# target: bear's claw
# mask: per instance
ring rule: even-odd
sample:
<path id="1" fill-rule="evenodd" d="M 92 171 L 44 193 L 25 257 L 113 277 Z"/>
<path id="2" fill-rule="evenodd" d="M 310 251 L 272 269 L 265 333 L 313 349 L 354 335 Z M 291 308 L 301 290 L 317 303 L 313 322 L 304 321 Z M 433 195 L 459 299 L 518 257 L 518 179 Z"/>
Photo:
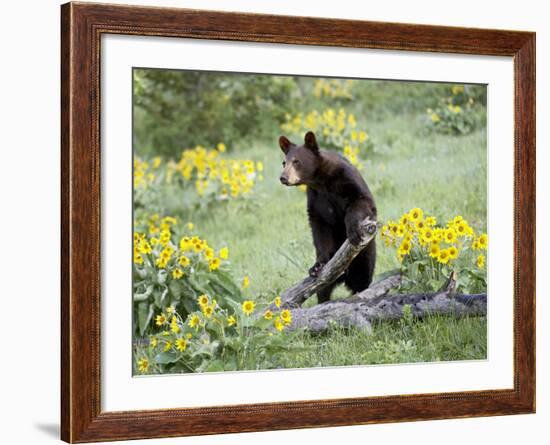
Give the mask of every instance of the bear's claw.
<path id="1" fill-rule="evenodd" d="M 321 262 L 316 262 L 309 270 L 308 272 L 310 277 L 316 278 L 319 274 L 325 263 Z"/>

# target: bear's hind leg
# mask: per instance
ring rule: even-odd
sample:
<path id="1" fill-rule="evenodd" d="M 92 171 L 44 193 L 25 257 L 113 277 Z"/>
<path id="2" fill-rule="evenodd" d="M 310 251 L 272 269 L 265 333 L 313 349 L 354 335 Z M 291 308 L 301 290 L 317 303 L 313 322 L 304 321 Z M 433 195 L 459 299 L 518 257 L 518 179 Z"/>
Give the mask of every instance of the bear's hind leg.
<path id="1" fill-rule="evenodd" d="M 333 283 L 324 287 L 317 292 L 318 305 L 319 304 L 329 301 L 332 293 L 337 283 Z"/>

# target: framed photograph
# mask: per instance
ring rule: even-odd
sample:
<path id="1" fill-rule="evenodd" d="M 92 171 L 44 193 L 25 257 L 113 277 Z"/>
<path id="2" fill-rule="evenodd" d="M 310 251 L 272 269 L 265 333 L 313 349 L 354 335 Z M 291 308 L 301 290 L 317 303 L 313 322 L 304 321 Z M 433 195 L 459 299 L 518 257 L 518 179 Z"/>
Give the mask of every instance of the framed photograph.
<path id="1" fill-rule="evenodd" d="M 62 314 L 61 437 L 71 443 L 528 413 L 535 412 L 535 33 L 524 32 L 68 2 L 61 7 L 62 197 Z"/>

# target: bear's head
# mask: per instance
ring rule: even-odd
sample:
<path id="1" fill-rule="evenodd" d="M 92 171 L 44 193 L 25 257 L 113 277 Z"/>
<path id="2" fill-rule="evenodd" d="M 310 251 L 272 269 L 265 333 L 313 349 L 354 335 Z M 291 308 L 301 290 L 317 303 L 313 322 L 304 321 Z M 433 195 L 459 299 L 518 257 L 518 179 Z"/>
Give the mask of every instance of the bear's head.
<path id="1" fill-rule="evenodd" d="M 288 140 L 285 136 L 280 136 L 279 140 L 279 144 L 285 155 L 285 159 L 283 162 L 283 171 L 280 176 L 281 183 L 287 186 L 307 185 L 312 183 L 315 179 L 316 171 L 321 161 L 319 149 L 314 133 L 310 131 L 305 134 L 304 145 L 297 145 Z"/>

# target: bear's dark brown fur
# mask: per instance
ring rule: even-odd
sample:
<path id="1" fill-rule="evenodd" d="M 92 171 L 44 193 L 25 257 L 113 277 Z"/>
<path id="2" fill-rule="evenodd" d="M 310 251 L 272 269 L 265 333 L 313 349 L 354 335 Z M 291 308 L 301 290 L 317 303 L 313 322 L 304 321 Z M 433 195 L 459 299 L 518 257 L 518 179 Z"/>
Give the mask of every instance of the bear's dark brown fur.
<path id="1" fill-rule="evenodd" d="M 284 136 L 280 136 L 279 143 L 285 155 L 280 181 L 286 186 L 307 185 L 307 208 L 316 254 L 316 263 L 309 269 L 310 276 L 316 276 L 347 238 L 356 246 L 360 241 L 359 223 L 368 216 L 376 220 L 377 212 L 373 196 L 359 171 L 345 158 L 338 153 L 319 149 L 314 133 L 307 132 L 303 145 L 297 145 L 291 142 Z M 353 261 L 350 266 L 338 282 L 343 282 L 355 293 L 367 288 L 372 281 L 376 257 L 376 249 L 374 239 Z M 318 294 L 318 302 L 328 301 L 336 283 L 323 288 Z"/>

